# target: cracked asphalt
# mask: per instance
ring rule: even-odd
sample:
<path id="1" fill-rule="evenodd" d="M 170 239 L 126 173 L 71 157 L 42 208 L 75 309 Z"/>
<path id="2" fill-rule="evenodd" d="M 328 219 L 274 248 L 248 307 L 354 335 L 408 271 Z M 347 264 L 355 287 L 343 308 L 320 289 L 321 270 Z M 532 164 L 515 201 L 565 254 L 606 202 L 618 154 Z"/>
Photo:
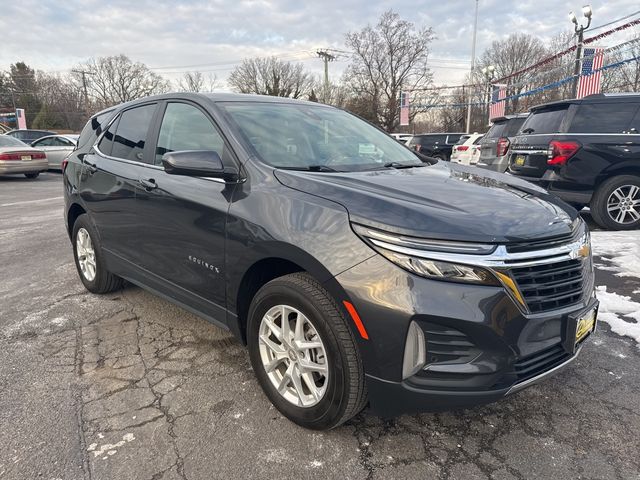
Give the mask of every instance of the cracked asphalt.
<path id="1" fill-rule="evenodd" d="M 640 348 L 630 339 L 617 336 L 603 323 L 583 350 L 580 358 L 558 376 L 492 405 L 448 413 L 411 415 L 385 421 L 365 411 L 346 425 L 326 433 L 307 431 L 282 418 L 266 399 L 253 376 L 246 351 L 228 333 L 132 285 L 105 297 L 87 293 L 77 277 L 69 241 L 63 226 L 61 175 L 48 172 L 35 181 L 0 176 L 0 479 L 147 479 L 152 480 L 237 478 L 436 479 L 640 479 Z M 607 271 L 597 271 L 597 284 L 638 301 L 638 278 L 620 278 Z"/>

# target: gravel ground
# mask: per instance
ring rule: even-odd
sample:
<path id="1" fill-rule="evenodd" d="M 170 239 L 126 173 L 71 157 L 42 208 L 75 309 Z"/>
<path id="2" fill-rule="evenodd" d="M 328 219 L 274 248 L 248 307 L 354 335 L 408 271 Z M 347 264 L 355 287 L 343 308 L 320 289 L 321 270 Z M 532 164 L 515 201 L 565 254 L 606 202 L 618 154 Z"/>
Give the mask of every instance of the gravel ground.
<path id="1" fill-rule="evenodd" d="M 62 218 L 63 203 L 60 174 L 48 173 L 35 180 L 0 176 L 0 479 L 212 479 L 216 478 L 463 479 L 577 479 L 640 478 L 640 350 L 633 339 L 613 333 L 604 321 L 572 366 L 556 377 L 490 406 L 448 413 L 412 415 L 384 421 L 366 411 L 342 427 L 326 433 L 305 431 L 286 420 L 267 402 L 252 374 L 246 351 L 228 333 L 136 287 L 129 286 L 114 294 L 99 297 L 86 292 L 78 280 Z M 597 284 L 640 303 L 639 277 L 616 275 L 610 258 L 598 259 Z"/>

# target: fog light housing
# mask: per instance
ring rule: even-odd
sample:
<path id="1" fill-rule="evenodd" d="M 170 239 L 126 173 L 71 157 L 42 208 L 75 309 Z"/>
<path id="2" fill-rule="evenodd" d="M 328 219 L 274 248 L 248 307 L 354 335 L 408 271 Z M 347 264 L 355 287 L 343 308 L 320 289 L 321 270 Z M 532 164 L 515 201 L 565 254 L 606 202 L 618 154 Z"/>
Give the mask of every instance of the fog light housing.
<path id="1" fill-rule="evenodd" d="M 423 331 L 416 322 L 412 321 L 409 326 L 405 345 L 402 375 L 403 380 L 412 376 L 422 368 L 426 362 L 426 347 L 425 336 Z"/>

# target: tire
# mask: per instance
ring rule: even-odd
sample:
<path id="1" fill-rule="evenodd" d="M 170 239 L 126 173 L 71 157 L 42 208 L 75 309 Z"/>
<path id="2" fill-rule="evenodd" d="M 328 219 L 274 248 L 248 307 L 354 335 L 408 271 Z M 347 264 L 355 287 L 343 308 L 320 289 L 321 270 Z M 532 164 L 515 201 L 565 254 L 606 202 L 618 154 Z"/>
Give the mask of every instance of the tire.
<path id="1" fill-rule="evenodd" d="M 76 220 L 73 226 L 72 239 L 74 258 L 77 270 L 81 280 L 87 290 L 93 293 L 100 294 L 109 293 L 123 287 L 123 280 L 119 277 L 111 273 L 106 269 L 99 243 L 99 239 L 95 229 L 86 214 L 82 214 Z M 93 265 L 93 270 L 81 259 L 84 257 L 92 257 L 93 261 L 89 260 L 88 263 Z M 80 236 L 82 240 L 88 238 L 88 243 L 84 242 L 84 247 L 80 246 L 78 240 Z M 90 250 L 86 248 L 88 246 L 93 250 L 92 256 Z"/>
<path id="2" fill-rule="evenodd" d="M 640 177 L 632 175 L 620 175 L 606 180 L 598 187 L 590 203 L 591 214 L 595 222 L 603 228 L 614 230 L 630 230 L 640 227 Z M 618 207 L 611 210 L 612 207 Z"/>
<path id="3" fill-rule="evenodd" d="M 24 174 L 26 178 L 30 179 L 34 179 L 38 177 L 40 173 L 38 172 L 33 172 L 31 173 L 26 173 Z"/>
<path id="4" fill-rule="evenodd" d="M 273 404 L 285 417 L 303 427 L 316 430 L 324 430 L 334 428 L 349 420 L 363 409 L 367 401 L 367 397 L 363 367 L 354 335 L 334 299 L 314 278 L 305 273 L 295 273 L 274 279 L 263 286 L 253 298 L 249 310 L 247 332 L 249 353 L 252 365 L 262 389 Z M 267 331 L 272 342 L 279 343 L 276 336 L 264 320 L 268 312 L 280 312 L 283 305 L 287 307 L 287 319 L 292 318 L 291 329 L 303 319 L 308 320 L 303 325 L 308 328 L 306 342 L 322 345 L 322 349 L 297 350 L 298 354 L 290 352 L 296 348 L 292 346 L 288 354 L 284 352 L 279 354 L 287 357 L 279 360 L 269 374 L 265 366 L 265 355 L 274 352 L 260 336 Z M 307 406 L 301 399 L 304 395 L 298 395 L 297 404 L 291 399 L 299 392 L 290 376 L 281 395 L 276 384 L 283 379 L 291 367 L 293 376 L 302 371 L 298 365 L 306 358 L 314 360 L 316 365 L 325 366 L 327 373 L 326 377 L 316 371 L 312 375 L 313 383 L 317 382 L 323 390 L 319 396 L 306 395 Z M 304 393 L 311 392 L 308 381 L 298 375 L 298 384 Z M 273 326 L 282 328 L 282 314 L 271 315 Z"/>

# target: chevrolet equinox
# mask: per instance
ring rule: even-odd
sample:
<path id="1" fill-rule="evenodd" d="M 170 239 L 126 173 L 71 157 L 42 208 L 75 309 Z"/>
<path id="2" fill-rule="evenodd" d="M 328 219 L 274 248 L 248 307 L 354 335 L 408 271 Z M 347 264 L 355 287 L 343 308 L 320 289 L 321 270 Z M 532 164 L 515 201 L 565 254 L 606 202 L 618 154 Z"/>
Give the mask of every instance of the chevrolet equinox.
<path id="1" fill-rule="evenodd" d="M 90 292 L 105 293 L 119 289 L 126 279 L 232 332 L 248 349 L 251 363 L 264 393 L 282 414 L 302 426 L 321 430 L 338 426 L 369 405 L 373 413 L 387 417 L 402 413 L 460 408 L 492 402 L 548 377 L 573 361 L 597 323 L 589 232 L 575 209 L 538 187 L 516 178 L 421 156 L 361 119 L 330 106 L 273 97 L 225 94 L 167 94 L 133 101 L 96 114 L 84 127 L 76 149 L 64 166 L 65 218 L 80 279 Z"/>

